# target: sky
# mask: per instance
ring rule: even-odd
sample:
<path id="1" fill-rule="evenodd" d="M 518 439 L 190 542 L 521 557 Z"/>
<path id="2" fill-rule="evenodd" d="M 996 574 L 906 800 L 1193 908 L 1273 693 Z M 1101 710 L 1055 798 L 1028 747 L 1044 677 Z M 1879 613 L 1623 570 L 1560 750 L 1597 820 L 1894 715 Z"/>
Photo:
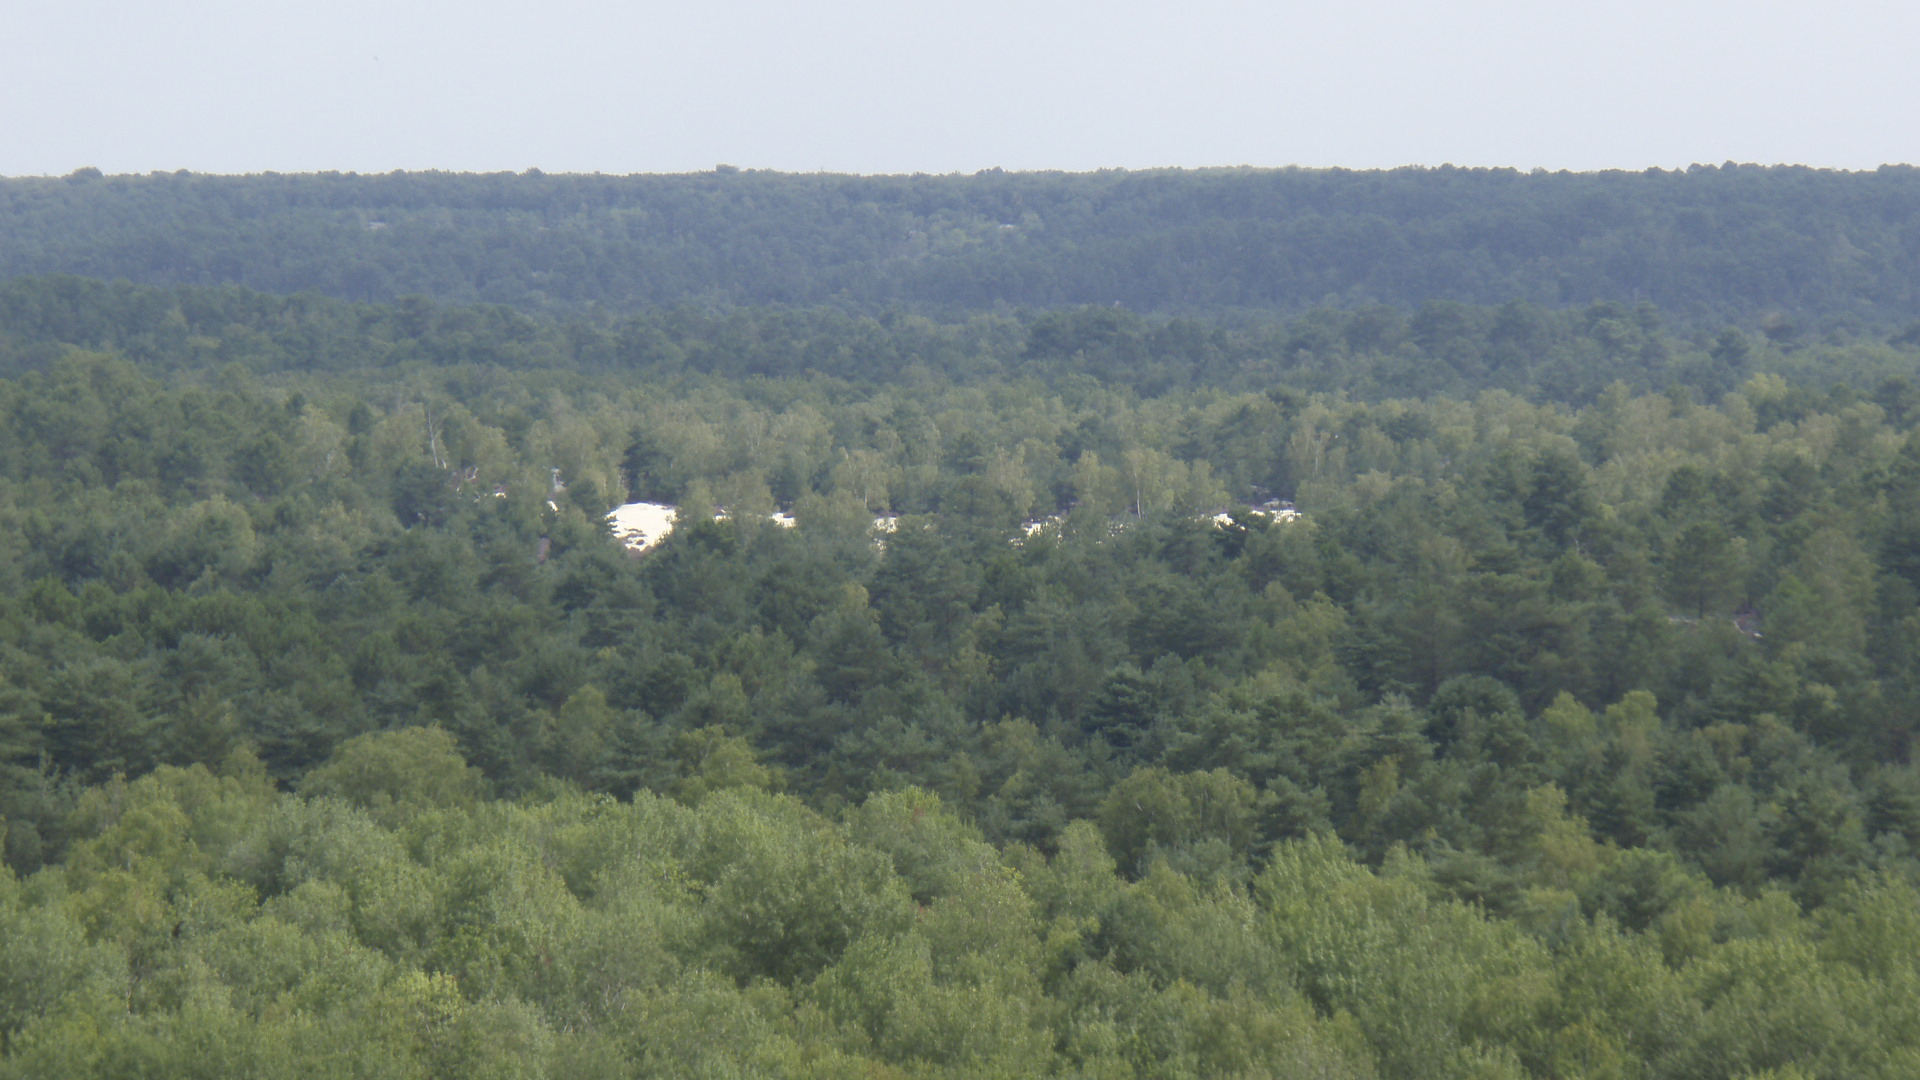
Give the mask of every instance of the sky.
<path id="1" fill-rule="evenodd" d="M 112 173 L 443 170 L 635 173 L 735 167 L 859 173 L 1284 165 L 1378 168 L 1412 164 L 1591 170 L 1741 161 L 1859 169 L 1920 160 L 1920 67 L 1908 55 L 1920 36 L 1920 3 L 1853 0 L 1418 2 L 1414 0 L 1187 0 L 1179 5 L 1132 0 L 870 0 L 546 1 L 467 0 L 0 0 L 0 175 L 62 175 L 87 165 Z"/>

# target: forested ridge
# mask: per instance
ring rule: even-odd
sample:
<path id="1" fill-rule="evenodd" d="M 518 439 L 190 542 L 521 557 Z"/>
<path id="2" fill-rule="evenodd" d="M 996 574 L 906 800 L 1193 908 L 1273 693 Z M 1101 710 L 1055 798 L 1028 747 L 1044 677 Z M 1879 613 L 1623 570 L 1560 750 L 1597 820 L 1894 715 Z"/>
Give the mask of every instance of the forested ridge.
<path id="1" fill-rule="evenodd" d="M 545 310 L 40 276 L 0 285 L 0 1076 L 1909 1077 L 1920 1069 L 1920 777 L 1911 760 L 1920 698 L 1920 338 L 1888 325 L 1705 324 L 1629 299 L 1311 306 L 1254 317 L 1071 306 L 967 313 L 760 305 Z M 607 531 L 605 512 L 634 498 L 677 503 L 682 524 L 659 550 L 634 558 Z M 1269 497 L 1294 501 L 1287 522 L 1249 511 Z"/>
<path id="2" fill-rule="evenodd" d="M 1556 308 L 1600 302 L 1653 303 L 1677 319 L 1756 325 L 1784 318 L 1813 326 L 1905 326 L 1920 319 L 1920 174 L 1903 165 L 1856 173 L 1731 164 L 1639 173 L 1523 173 L 1508 169 L 1219 169 L 864 177 L 728 170 L 673 176 L 406 173 L 227 176 L 168 174 L 0 179 L 0 275 L 66 273 L 155 284 L 237 284 L 275 293 L 306 291 L 375 302 L 409 294 L 539 309 L 602 307 L 622 312 L 671 303 L 827 305 L 864 314 L 900 307 L 950 318 L 971 311 L 1119 304 L 1141 311 L 1187 314 L 1385 305 L 1408 310 L 1433 299 L 1493 306 L 1517 299 Z"/>

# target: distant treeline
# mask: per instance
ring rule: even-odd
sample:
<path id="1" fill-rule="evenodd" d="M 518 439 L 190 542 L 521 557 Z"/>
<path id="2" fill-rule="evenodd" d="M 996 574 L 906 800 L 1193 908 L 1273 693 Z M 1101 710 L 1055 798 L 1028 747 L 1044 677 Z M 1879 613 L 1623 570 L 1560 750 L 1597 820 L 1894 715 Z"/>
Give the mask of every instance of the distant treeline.
<path id="1" fill-rule="evenodd" d="M 1406 311 L 1434 299 L 1489 306 L 1517 299 L 1549 307 L 1649 302 L 1688 322 L 1725 321 L 1787 337 L 1806 327 L 1906 325 L 1920 314 L 1920 172 L 1902 165 L 1865 173 L 1732 165 L 1672 171 L 1530 174 L 1507 169 L 1228 169 L 869 177 L 729 170 L 669 176 L 420 173 L 214 176 L 181 173 L 109 177 L 87 168 L 66 177 L 0 179 L 0 276 L 65 273 L 159 284 L 239 284 L 279 294 L 306 291 L 365 301 L 412 295 L 540 309 L 601 307 L 624 312 L 656 305 L 829 305 L 864 314 L 898 306 L 933 315 L 1097 304 L 1182 314 L 1384 305 Z"/>
<path id="2" fill-rule="evenodd" d="M 1912 379 L 1920 365 L 1920 327 L 1890 334 L 1830 332 L 1820 336 L 1685 327 L 1651 305 L 1602 302 L 1565 310 L 1517 300 L 1494 306 L 1431 301 L 1410 312 L 1384 306 L 1314 309 L 1290 318 L 1185 317 L 1090 306 L 940 320 L 895 309 L 864 316 L 827 306 L 706 308 L 688 304 L 624 314 L 599 311 L 528 313 L 502 304 L 450 305 L 413 295 L 390 303 L 347 302 L 313 294 L 278 296 L 237 286 L 150 286 L 55 275 L 0 281 L 0 377 L 43 369 L 74 347 L 118 354 L 150 373 L 237 367 L 253 374 L 341 372 L 454 365 L 661 380 L 823 377 L 861 385 L 896 385 L 933 379 L 980 385 L 1035 377 L 1051 385 L 1086 376 L 1151 397 L 1206 388 L 1266 392 L 1278 386 L 1368 400 L 1504 391 L 1535 400 L 1584 405 L 1616 382 L 1633 391 L 1681 390 L 1712 402 L 1761 371 L 1823 396 L 1838 385 L 1872 396 L 1896 416 L 1920 405 Z"/>

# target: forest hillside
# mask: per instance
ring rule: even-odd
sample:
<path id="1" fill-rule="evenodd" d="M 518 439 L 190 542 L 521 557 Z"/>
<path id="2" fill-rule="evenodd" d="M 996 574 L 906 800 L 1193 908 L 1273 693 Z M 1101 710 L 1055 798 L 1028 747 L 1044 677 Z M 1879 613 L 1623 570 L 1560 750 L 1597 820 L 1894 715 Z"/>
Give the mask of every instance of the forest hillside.
<path id="1" fill-rule="evenodd" d="M 1652 176 L 1301 172 L 924 178 L 164 177 L 6 181 L 8 259 L 47 258 L 0 288 L 0 1077 L 1440 1078 L 1444 1080 L 1905 1080 L 1920 1068 L 1920 334 L 1907 331 L 1903 170 L 1854 175 L 1738 168 Z M 1229 241 L 1200 243 L 1190 268 L 1118 256 L 1235 207 L 1234 187 L 1334 206 L 1343 189 L 1454 212 L 1499 185 L 1568 201 L 1564 228 L 1620 238 L 1715 191 L 1763 236 L 1854 237 L 1857 289 L 1818 258 L 1756 258 L 1737 227 L 1667 244 L 1680 294 L 1643 294 L 1607 278 L 1548 296 L 1544 263 L 1505 262 L 1497 215 L 1368 265 L 1398 291 L 1285 293 L 1280 272 L 1208 278 Z M 589 258 L 557 278 L 503 236 L 660 240 L 657 225 L 601 229 L 632 190 L 694 200 L 739 237 L 845 237 L 818 200 L 899 191 L 904 223 L 919 187 L 965 193 L 995 237 L 914 264 L 826 244 L 765 247 L 799 292 L 769 297 L 702 232 L 671 289 L 609 284 Z M 988 195 L 1089 200 L 1082 238 L 993 262 L 1010 211 Z M 1261 298 L 1079 303 L 1060 277 L 1092 251 L 1118 280 L 1273 290 Z M 635 502 L 676 508 L 672 534 L 636 554 L 608 517 Z M 1006 294 L 927 293 L 911 266 L 992 269 Z M 114 268 L 145 236 L 165 241 L 167 275 Z M 1739 275 L 1763 264 L 1802 291 L 1773 294 Z M 371 266 L 387 284 L 347 289 L 325 275 Z M 1463 257 L 1492 270 L 1421 278 Z"/>

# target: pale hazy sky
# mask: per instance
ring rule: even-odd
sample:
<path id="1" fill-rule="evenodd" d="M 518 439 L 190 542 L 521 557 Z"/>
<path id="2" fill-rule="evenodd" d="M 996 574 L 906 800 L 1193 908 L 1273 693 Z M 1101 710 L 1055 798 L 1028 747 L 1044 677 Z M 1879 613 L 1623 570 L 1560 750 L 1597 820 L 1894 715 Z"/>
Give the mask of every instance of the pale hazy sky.
<path id="1" fill-rule="evenodd" d="M 63 174 L 86 164 L 111 172 L 187 169 L 205 172 L 425 169 L 668 172 L 734 166 L 869 173 L 1252 164 L 1369 167 L 1439 163 L 1595 170 L 1731 160 L 1857 168 L 1920 160 L 1919 3 L 1851 0 L 1420 2 L 1416 0 L 1195 0 L 1182 4 L 1124 1 L 717 0 L 709 3 L 462 0 L 0 0 L 0 175 Z"/>

